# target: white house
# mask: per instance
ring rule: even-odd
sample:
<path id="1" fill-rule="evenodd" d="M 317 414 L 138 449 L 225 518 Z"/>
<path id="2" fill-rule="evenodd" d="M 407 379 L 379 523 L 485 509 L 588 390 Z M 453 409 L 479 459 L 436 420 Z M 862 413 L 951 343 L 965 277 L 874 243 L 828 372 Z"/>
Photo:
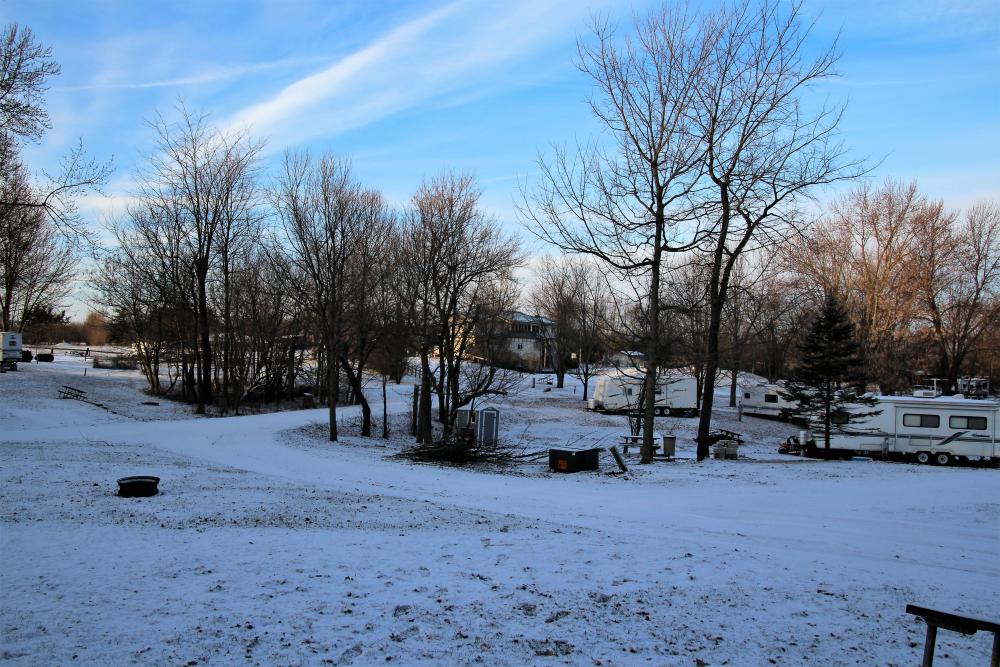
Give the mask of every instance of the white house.
<path id="1" fill-rule="evenodd" d="M 548 318 L 538 315 L 528 315 L 519 311 L 511 311 L 504 316 L 507 327 L 508 348 L 519 365 L 528 370 L 535 371 L 552 367 L 552 360 L 554 352 L 555 322 Z"/>

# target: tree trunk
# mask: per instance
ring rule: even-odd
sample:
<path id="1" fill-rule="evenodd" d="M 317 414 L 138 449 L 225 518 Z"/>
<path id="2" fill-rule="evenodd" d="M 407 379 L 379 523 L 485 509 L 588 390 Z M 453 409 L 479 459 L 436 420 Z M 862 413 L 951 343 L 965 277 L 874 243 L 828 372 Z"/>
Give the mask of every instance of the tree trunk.
<path id="1" fill-rule="evenodd" d="M 361 435 L 364 437 L 371 437 L 371 408 L 369 403 L 363 392 L 362 379 L 362 373 L 359 367 L 357 374 L 347 359 L 345 355 L 340 355 L 340 362 L 346 373 L 356 402 L 361 405 L 362 413 L 362 426 Z"/>
<path id="2" fill-rule="evenodd" d="M 389 434 L 388 423 L 387 398 L 387 374 L 382 374 L 382 396 L 383 402 L 382 425 L 382 435 L 383 439 L 388 439 Z"/>
<path id="3" fill-rule="evenodd" d="M 660 329 L 659 314 L 660 316 L 659 297 L 660 273 L 662 250 L 661 240 L 663 235 L 664 221 L 661 213 L 656 218 L 655 240 L 651 268 L 649 303 L 648 313 L 649 329 L 649 337 L 646 362 L 647 366 L 644 384 L 644 408 L 642 442 L 640 449 L 640 464 L 652 464 L 654 451 L 653 436 L 655 417 L 656 385 L 659 357 Z"/>
<path id="4" fill-rule="evenodd" d="M 714 293 L 710 305 L 710 317 L 707 340 L 707 350 L 702 392 L 697 439 L 697 460 L 701 461 L 709 457 L 709 434 L 711 426 L 712 410 L 714 406 L 714 390 L 719 358 L 719 336 L 721 328 L 721 318 L 723 307 L 723 299 Z M 714 284 L 712 292 L 717 292 L 718 287 Z"/>
<path id="5" fill-rule="evenodd" d="M 426 347 L 421 349 L 421 384 L 419 398 L 419 407 L 417 421 L 417 443 L 428 444 L 433 441 L 432 410 L 431 400 L 432 388 L 429 359 L 429 351 Z"/>
<path id="6" fill-rule="evenodd" d="M 207 284 L 208 262 L 207 258 L 202 258 L 197 262 L 196 271 L 198 295 L 198 317 L 199 321 L 201 350 L 199 374 L 197 414 L 205 414 L 206 406 L 211 404 L 212 400 L 211 378 L 212 360 L 212 349 L 209 328 L 208 306 L 207 299 Z"/>
<path id="7" fill-rule="evenodd" d="M 731 384 L 729 400 L 729 407 L 737 407 L 738 376 L 739 372 L 739 364 L 737 360 L 734 360 L 734 366 L 731 372 Z"/>
<path id="8" fill-rule="evenodd" d="M 338 352 L 336 349 L 336 344 L 332 337 L 328 335 L 326 344 L 327 350 L 326 360 L 329 421 L 329 440 L 332 442 L 338 442 L 337 408 L 339 380 L 339 368 L 336 362 Z"/>

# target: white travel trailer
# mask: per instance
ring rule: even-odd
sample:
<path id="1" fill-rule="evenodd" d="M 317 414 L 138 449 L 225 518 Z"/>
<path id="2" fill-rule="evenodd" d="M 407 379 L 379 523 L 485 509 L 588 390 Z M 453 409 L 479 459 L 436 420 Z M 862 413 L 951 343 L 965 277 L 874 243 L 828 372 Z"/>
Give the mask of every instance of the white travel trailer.
<path id="1" fill-rule="evenodd" d="M 15 332 L 0 332 L 0 369 L 5 370 L 17 370 L 17 363 L 21 361 L 22 357 L 22 334 Z"/>
<path id="2" fill-rule="evenodd" d="M 588 409 L 606 412 L 627 412 L 639 409 L 639 399 L 644 379 L 642 375 L 621 374 L 603 375 L 597 378 L 593 395 L 588 402 Z M 695 377 L 683 375 L 658 376 L 655 392 L 655 414 L 687 416 L 697 414 L 697 382 Z"/>
<path id="3" fill-rule="evenodd" d="M 797 407 L 797 402 L 786 400 L 781 393 L 785 388 L 779 384 L 758 383 L 741 385 L 741 409 L 743 414 L 762 417 L 781 418 L 783 410 Z"/>
<path id="4" fill-rule="evenodd" d="M 834 426 L 830 439 L 830 452 L 838 457 L 858 455 L 890 459 L 914 460 L 918 462 L 945 465 L 957 459 L 1000 461 L 1000 429 L 1000 402 L 970 399 L 958 396 L 933 398 L 885 396 L 879 398 L 876 406 L 857 406 L 851 412 L 881 412 L 853 424 Z M 824 446 L 822 431 L 817 428 L 805 444 L 792 437 L 788 446 L 792 453 L 819 454 Z"/>

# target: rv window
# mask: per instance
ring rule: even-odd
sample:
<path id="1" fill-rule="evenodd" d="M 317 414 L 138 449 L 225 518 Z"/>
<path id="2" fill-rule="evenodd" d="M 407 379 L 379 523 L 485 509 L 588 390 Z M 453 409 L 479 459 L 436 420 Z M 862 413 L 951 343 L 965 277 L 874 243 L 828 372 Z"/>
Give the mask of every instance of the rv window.
<path id="1" fill-rule="evenodd" d="M 954 429 L 987 430 L 987 418 L 983 417 L 967 416 L 952 416 L 949 420 L 949 426 Z"/>
<path id="2" fill-rule="evenodd" d="M 903 419 L 903 425 L 909 427 L 938 428 L 940 425 L 940 419 L 938 415 L 918 414 L 904 414 Z"/>
<path id="3" fill-rule="evenodd" d="M 835 411 L 831 413 L 831 423 L 835 425 L 844 425 L 849 423 L 849 413 L 842 411 Z"/>
<path id="4" fill-rule="evenodd" d="M 626 388 L 626 395 L 630 396 L 634 393 L 633 392 L 632 388 Z"/>
<path id="5" fill-rule="evenodd" d="M 656 389 L 654 393 L 656 394 L 654 395 L 662 395 L 663 392 L 662 389 Z"/>
<path id="6" fill-rule="evenodd" d="M 751 398 L 751 394 L 748 392 L 744 393 L 744 399 L 749 399 Z"/>
<path id="7" fill-rule="evenodd" d="M 775 394 L 765 394 L 764 399 L 765 403 L 777 403 L 778 401 L 778 396 Z"/>

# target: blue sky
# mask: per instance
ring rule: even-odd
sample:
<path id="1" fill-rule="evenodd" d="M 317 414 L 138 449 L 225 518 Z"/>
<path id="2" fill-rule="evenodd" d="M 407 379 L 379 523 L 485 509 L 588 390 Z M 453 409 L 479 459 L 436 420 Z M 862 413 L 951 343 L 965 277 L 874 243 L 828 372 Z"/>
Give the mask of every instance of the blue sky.
<path id="1" fill-rule="evenodd" d="M 532 180 L 537 152 L 597 131 L 585 103 L 590 84 L 573 67 L 576 36 L 587 34 L 587 18 L 600 11 L 623 23 L 652 3 L 560 0 L 513 0 L 486 2 L 346 2 L 295 0 L 263 2 L 203 2 L 0 0 L 3 19 L 31 26 L 40 41 L 51 46 L 63 69 L 47 95 L 54 128 L 27 156 L 33 169 L 50 167 L 81 137 L 95 157 L 115 156 L 116 172 L 106 189 L 110 196 L 126 196 L 136 164 L 151 146 L 146 122 L 159 110 L 168 116 L 179 99 L 221 124 L 247 123 L 268 140 L 267 159 L 273 166 L 285 148 L 305 147 L 350 156 L 360 177 L 403 204 L 422 179 L 448 168 L 472 172 L 480 179 L 485 205 L 516 231 L 514 201 L 519 180 Z M 1000 6 L 997 0 L 808 1 L 802 11 L 817 22 L 812 43 L 820 48 L 840 33 L 842 76 L 816 90 L 817 96 L 850 101 L 842 135 L 853 154 L 883 160 L 873 176 L 917 179 L 924 192 L 958 209 L 981 197 L 1000 197 Z M 86 201 L 85 215 L 96 218 L 123 200 Z"/>

